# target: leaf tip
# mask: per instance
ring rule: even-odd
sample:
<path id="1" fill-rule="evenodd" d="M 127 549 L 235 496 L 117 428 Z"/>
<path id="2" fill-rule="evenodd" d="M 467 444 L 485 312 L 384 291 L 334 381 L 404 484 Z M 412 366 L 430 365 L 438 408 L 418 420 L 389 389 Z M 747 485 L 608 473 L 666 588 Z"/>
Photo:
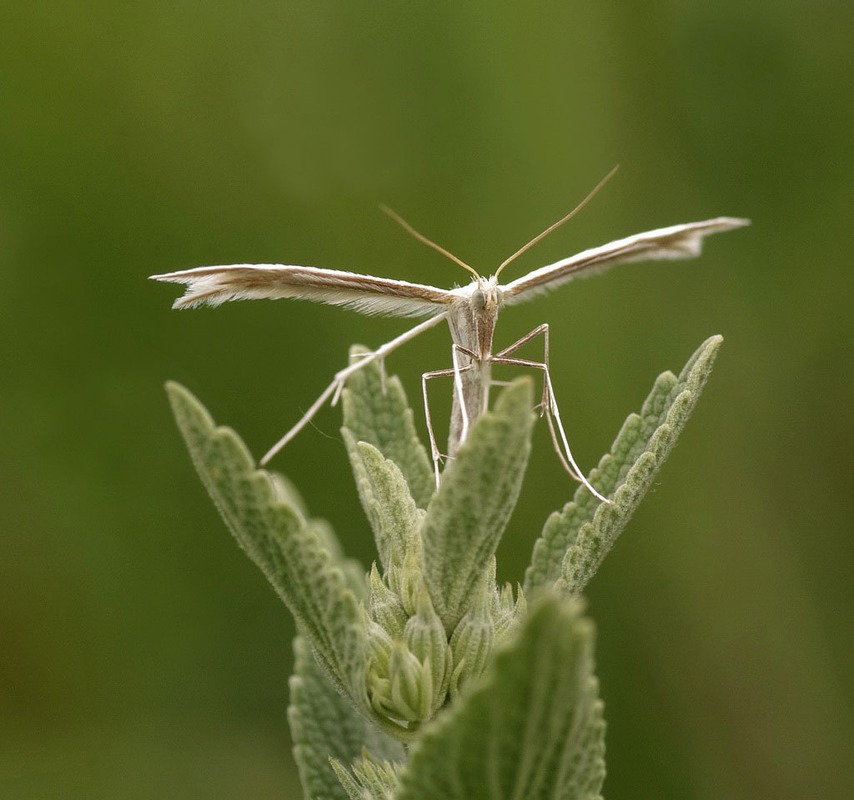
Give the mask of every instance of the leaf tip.
<path id="1" fill-rule="evenodd" d="M 173 380 L 169 380 L 164 383 L 164 389 L 171 403 L 180 402 L 185 402 L 189 400 L 195 399 L 191 392 L 183 385 Z"/>
<path id="2" fill-rule="evenodd" d="M 529 376 L 522 376 L 514 380 L 499 396 L 495 408 L 495 413 L 508 412 L 512 413 L 520 408 L 530 408 L 533 404 L 533 379 Z"/>

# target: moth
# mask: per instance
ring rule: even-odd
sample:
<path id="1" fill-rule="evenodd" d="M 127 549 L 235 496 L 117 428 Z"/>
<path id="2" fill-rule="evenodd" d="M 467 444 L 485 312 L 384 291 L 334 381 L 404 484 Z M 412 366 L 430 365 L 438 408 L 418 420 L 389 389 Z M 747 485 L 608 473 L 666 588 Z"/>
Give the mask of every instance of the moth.
<path id="1" fill-rule="evenodd" d="M 419 240 L 455 261 L 473 276 L 467 285 L 448 289 L 335 269 L 275 264 L 242 264 L 203 267 L 150 276 L 155 280 L 186 285 L 185 294 L 176 300 L 172 308 L 187 308 L 245 299 L 302 299 L 351 308 L 363 314 L 421 318 L 420 323 L 336 373 L 331 383 L 283 438 L 259 462 L 265 464 L 292 439 L 330 398 L 335 405 L 348 377 L 371 362 L 381 360 L 400 346 L 443 321 L 450 325 L 452 367 L 422 374 L 422 394 L 437 487 L 442 459 L 430 416 L 427 387 L 430 380 L 442 377 L 453 378 L 454 393 L 447 455 L 452 458 L 466 438 L 473 422 L 488 409 L 492 366 L 510 365 L 540 370 L 544 382 L 540 410 L 547 420 L 554 448 L 566 471 L 599 499 L 608 502 L 585 477 L 572 455 L 560 416 L 549 371 L 549 327 L 546 322 L 498 352 L 493 352 L 493 335 L 500 310 L 528 301 L 581 276 L 597 272 L 618 264 L 651 260 L 692 258 L 700 254 L 704 237 L 749 225 L 746 219 L 723 217 L 652 230 L 610 242 L 534 270 L 506 284 L 498 283 L 501 272 L 516 258 L 572 216 L 594 195 L 598 186 L 573 211 L 538 235 L 500 264 L 493 275 L 485 277 L 434 242 L 426 238 L 390 210 L 383 209 Z M 518 357 L 517 351 L 541 336 L 544 356 L 541 361 Z"/>

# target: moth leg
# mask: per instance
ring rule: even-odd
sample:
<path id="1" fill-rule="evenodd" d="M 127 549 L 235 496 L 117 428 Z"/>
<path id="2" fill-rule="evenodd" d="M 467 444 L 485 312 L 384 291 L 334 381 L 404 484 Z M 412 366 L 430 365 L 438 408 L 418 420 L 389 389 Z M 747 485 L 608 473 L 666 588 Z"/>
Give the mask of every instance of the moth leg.
<path id="1" fill-rule="evenodd" d="M 299 421 L 262 457 L 259 463 L 262 466 L 266 465 L 286 444 L 292 440 L 313 417 L 329 398 L 333 393 L 337 393 L 342 382 L 336 377 L 332 382 L 321 394 L 303 415 Z"/>
<path id="2" fill-rule="evenodd" d="M 439 450 L 432 422 L 432 418 L 430 410 L 427 381 L 435 378 L 446 377 L 453 377 L 457 401 L 460 409 L 462 434 L 459 441 L 463 442 L 468 430 L 469 422 L 464 400 L 464 391 L 462 383 L 461 374 L 472 369 L 472 364 L 462 366 L 459 361 L 460 354 L 476 359 L 476 355 L 468 349 L 456 344 L 452 344 L 452 358 L 454 367 L 422 373 L 422 392 L 425 416 L 434 468 L 436 486 L 438 490 L 440 481 L 440 467 L 442 460 L 448 457 Z"/>
<path id="3" fill-rule="evenodd" d="M 360 364 L 366 358 L 373 356 L 373 351 L 361 352 L 363 353 L 350 354 L 349 359 L 349 366 Z M 334 393 L 330 402 L 330 406 L 336 406 L 340 400 L 341 394 L 345 385 L 345 381 L 336 381 L 336 388 Z M 380 359 L 380 363 L 382 366 L 384 362 Z"/>
<path id="4" fill-rule="evenodd" d="M 435 434 L 432 423 L 432 419 L 429 404 L 427 381 L 435 378 L 456 376 L 456 370 L 452 368 L 426 372 L 422 374 L 422 392 L 426 426 L 427 427 L 432 459 L 434 467 L 435 483 L 438 491 L 440 480 L 440 466 L 443 455 L 439 450 Z"/>
<path id="5" fill-rule="evenodd" d="M 556 403 L 551 395 L 547 368 L 545 363 L 524 359 L 495 357 L 491 363 L 496 364 L 524 367 L 541 370 L 544 375 L 544 397 L 541 407 L 541 416 L 546 416 L 553 445 L 561 464 L 574 480 L 584 483 L 581 473 L 570 453 L 568 458 L 564 454 L 555 426 L 553 418 L 557 414 L 558 426 L 562 429 Z"/>
<path id="6" fill-rule="evenodd" d="M 493 357 L 493 363 L 495 363 L 495 359 L 501 359 L 506 357 L 517 351 L 538 336 L 542 335 L 544 350 L 543 363 L 547 369 L 549 362 L 549 327 L 548 323 L 543 323 L 535 328 L 512 344 L 502 350 Z M 541 412 L 541 417 L 545 414 L 549 404 L 547 383 L 544 379 L 543 386 L 543 393 L 540 406 Z"/>
<path id="7" fill-rule="evenodd" d="M 465 399 L 465 391 L 463 385 L 461 376 L 462 372 L 471 369 L 472 363 L 463 367 L 460 363 L 460 355 L 464 355 L 472 359 L 472 362 L 479 360 L 478 356 L 470 350 L 455 343 L 452 346 L 452 355 L 454 382 L 454 387 L 457 394 L 457 401 L 459 406 L 460 420 L 460 432 L 458 446 L 466 441 L 469 429 L 469 417 Z"/>
<path id="8" fill-rule="evenodd" d="M 259 463 L 264 466 L 289 442 L 306 426 L 317 412 L 329 398 L 333 397 L 333 404 L 337 402 L 344 387 L 346 380 L 353 374 L 376 360 L 381 360 L 390 353 L 406 342 L 432 327 L 445 318 L 445 314 L 440 314 L 426 320 L 393 339 L 336 373 L 332 381 L 292 428 L 263 456 Z"/>
<path id="9" fill-rule="evenodd" d="M 385 353 L 378 355 L 379 351 L 367 351 L 369 352 L 359 353 L 350 356 L 350 365 L 353 366 L 358 364 L 360 369 L 363 366 L 362 361 L 367 358 L 370 362 L 377 361 L 380 371 L 380 384 L 381 392 L 385 397 L 386 391 L 386 383 L 387 375 L 385 365 Z M 338 405 L 345 383 L 342 379 L 338 384 L 330 403 L 330 405 L 334 406 Z"/>
<path id="10" fill-rule="evenodd" d="M 534 329 L 526 335 L 490 359 L 491 363 L 527 367 L 541 370 L 543 374 L 543 385 L 542 412 L 546 417 L 553 446 L 564 469 L 576 480 L 581 483 L 596 497 L 606 503 L 610 502 L 590 484 L 577 464 L 571 451 L 560 416 L 558 405 L 555 397 L 549 369 L 548 324 L 543 324 Z M 507 357 L 540 334 L 544 338 L 544 360 L 540 362 L 526 359 Z"/>

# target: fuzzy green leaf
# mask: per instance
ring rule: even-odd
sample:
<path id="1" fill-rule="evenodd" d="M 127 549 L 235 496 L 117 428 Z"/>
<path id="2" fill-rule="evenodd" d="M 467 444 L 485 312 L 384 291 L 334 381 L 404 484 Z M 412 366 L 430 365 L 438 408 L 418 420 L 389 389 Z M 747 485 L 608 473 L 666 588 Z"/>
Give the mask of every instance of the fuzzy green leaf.
<path id="1" fill-rule="evenodd" d="M 340 542 L 330 524 L 325 519 L 313 518 L 307 520 L 307 523 L 318 537 L 323 547 L 329 551 L 333 563 L 343 570 L 349 587 L 357 597 L 362 598 L 366 595 L 365 571 L 363 567 L 356 559 L 347 557 L 344 552 Z M 278 497 L 284 504 L 292 507 L 303 517 L 308 518 L 308 512 L 302 497 L 292 482 L 280 473 L 274 472 L 269 473 Z"/>
<path id="2" fill-rule="evenodd" d="M 383 455 L 397 465 L 405 478 L 411 494 L 419 508 L 426 508 L 435 490 L 435 483 L 430 459 L 416 432 L 412 412 L 399 378 L 385 376 L 379 363 L 375 362 L 352 374 L 347 380 L 343 395 L 344 427 L 348 429 L 356 441 L 364 441 L 376 447 Z M 362 347 L 352 347 L 351 358 L 370 352 Z"/>
<path id="3" fill-rule="evenodd" d="M 290 699 L 288 715 L 294 746 L 294 755 L 306 797 L 312 800 L 348 800 L 348 794 L 337 777 L 330 762 L 331 757 L 347 765 L 362 755 L 365 748 L 376 758 L 402 762 L 404 755 L 403 746 L 379 731 L 376 727 L 354 710 L 348 701 L 337 692 L 318 665 L 312 652 L 304 638 L 298 637 L 294 640 L 295 662 L 295 673 L 289 681 Z"/>
<path id="4" fill-rule="evenodd" d="M 488 572 L 490 563 L 517 500 L 530 450 L 530 439 L 534 418 L 531 380 L 524 378 L 516 381 L 501 394 L 494 410 L 483 415 L 473 427 L 468 439 L 444 471 L 440 488 L 430 503 L 422 527 L 424 554 L 424 577 L 436 610 L 448 631 L 452 631 L 478 592 Z"/>
<path id="5" fill-rule="evenodd" d="M 381 563 L 386 570 L 393 561 L 397 567 L 401 565 L 406 554 L 417 546 L 419 529 L 424 512 L 417 508 L 411 496 L 403 474 L 394 462 L 384 457 L 377 448 L 366 442 L 357 442 L 348 428 L 342 428 L 342 433 L 349 455 L 363 507 L 372 527 Z"/>
<path id="6" fill-rule="evenodd" d="M 366 646 L 359 601 L 347 584 L 343 565 L 334 563 L 332 554 L 322 541 L 332 535 L 329 530 L 307 522 L 298 508 L 288 502 L 288 493 L 278 488 L 270 473 L 257 468 L 245 445 L 232 429 L 216 426 L 207 411 L 191 393 L 178 384 L 169 383 L 166 388 L 178 424 L 200 477 L 238 543 L 261 570 L 294 616 L 300 629 L 310 640 L 318 658 L 340 689 L 362 708 L 368 709 L 364 686 L 366 663 Z"/>
<path id="7" fill-rule="evenodd" d="M 412 751 L 408 765 L 400 774 L 401 786 L 394 800 L 579 800 L 597 799 L 604 779 L 604 725 L 593 666 L 594 626 L 581 616 L 579 603 L 543 598 L 521 624 L 510 641 L 497 652 L 487 672 L 464 697 L 426 728 Z"/>
<path id="8" fill-rule="evenodd" d="M 572 501 L 549 517 L 534 547 L 531 564 L 526 573 L 524 588 L 526 593 L 552 586 L 559 580 L 562 590 L 573 596 L 581 592 L 617 539 L 646 493 L 692 412 L 712 367 L 723 337 L 715 336 L 704 342 L 691 357 L 679 376 L 666 372 L 658 377 L 639 414 L 630 414 L 610 449 L 590 475 L 590 481 L 613 500 L 611 505 L 602 504 L 583 487 L 579 487 Z"/>

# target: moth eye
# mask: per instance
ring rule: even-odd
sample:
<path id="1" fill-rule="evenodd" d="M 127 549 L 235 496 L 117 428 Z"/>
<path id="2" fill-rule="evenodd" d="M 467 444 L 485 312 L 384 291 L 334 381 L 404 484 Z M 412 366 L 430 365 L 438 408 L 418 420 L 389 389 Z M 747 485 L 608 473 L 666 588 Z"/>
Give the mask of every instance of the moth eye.
<path id="1" fill-rule="evenodd" d="M 471 296 L 471 303 L 472 307 L 478 310 L 481 310 L 485 308 L 485 298 L 483 292 L 479 288 L 474 290 Z"/>

